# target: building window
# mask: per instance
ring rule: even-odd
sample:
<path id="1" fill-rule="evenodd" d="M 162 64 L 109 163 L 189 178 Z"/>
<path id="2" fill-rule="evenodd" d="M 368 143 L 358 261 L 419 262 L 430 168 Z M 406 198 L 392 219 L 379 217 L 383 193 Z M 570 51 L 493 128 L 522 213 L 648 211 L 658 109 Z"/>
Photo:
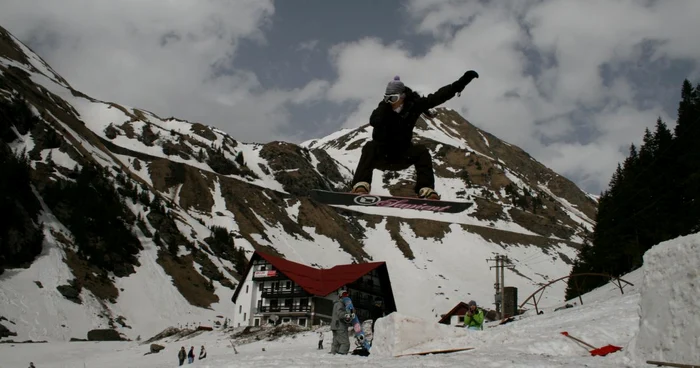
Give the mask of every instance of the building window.
<path id="1" fill-rule="evenodd" d="M 256 327 L 260 326 L 260 320 L 259 318 L 255 318 L 254 321 L 254 326 Z"/>
<path id="2" fill-rule="evenodd" d="M 242 305 L 239 305 L 239 314 L 242 313 Z"/>
<path id="3" fill-rule="evenodd" d="M 290 289 L 292 288 L 292 284 L 291 281 L 287 281 L 286 284 L 286 289 Z"/>
<path id="4" fill-rule="evenodd" d="M 249 291 L 249 285 L 246 285 L 246 295 Z"/>
<path id="5" fill-rule="evenodd" d="M 262 282 L 258 284 L 259 286 L 259 292 L 262 292 L 263 291 L 264 283 Z"/>
<path id="6" fill-rule="evenodd" d="M 288 323 L 292 320 L 289 318 L 283 318 L 282 321 L 282 323 Z"/>
<path id="7" fill-rule="evenodd" d="M 309 299 L 307 298 L 301 298 L 299 303 L 301 307 L 307 307 L 308 305 Z"/>
<path id="8" fill-rule="evenodd" d="M 305 327 L 307 322 L 306 318 L 299 318 L 298 323 L 300 326 Z"/>
<path id="9" fill-rule="evenodd" d="M 245 321 L 247 318 L 247 313 L 244 313 L 244 317 L 243 320 Z"/>

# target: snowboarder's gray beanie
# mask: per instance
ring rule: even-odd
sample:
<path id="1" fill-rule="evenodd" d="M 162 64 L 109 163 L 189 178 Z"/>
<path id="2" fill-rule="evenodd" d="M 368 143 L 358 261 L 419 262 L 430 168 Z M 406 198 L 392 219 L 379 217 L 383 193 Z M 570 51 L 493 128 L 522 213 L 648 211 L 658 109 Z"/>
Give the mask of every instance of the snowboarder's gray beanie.
<path id="1" fill-rule="evenodd" d="M 473 301 L 471 301 L 467 304 L 470 306 L 474 305 L 472 306 L 477 306 L 476 302 L 472 300 Z"/>
<path id="2" fill-rule="evenodd" d="M 397 94 L 404 92 L 405 86 L 401 80 L 400 82 L 400 78 L 397 74 L 397 76 L 393 77 L 395 78 L 387 84 L 385 92 L 386 95 Z"/>

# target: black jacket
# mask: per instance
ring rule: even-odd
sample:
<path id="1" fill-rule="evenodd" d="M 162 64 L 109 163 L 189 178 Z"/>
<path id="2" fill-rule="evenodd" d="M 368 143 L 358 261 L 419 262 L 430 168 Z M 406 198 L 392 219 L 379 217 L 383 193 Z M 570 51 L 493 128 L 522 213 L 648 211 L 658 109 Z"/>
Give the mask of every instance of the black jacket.
<path id="1" fill-rule="evenodd" d="M 461 89 L 456 85 L 460 82 L 457 82 L 444 86 L 435 92 L 423 97 L 406 86 L 405 92 L 406 96 L 402 110 L 397 114 L 388 102 L 381 101 L 370 116 L 370 124 L 373 128 L 372 138 L 377 147 L 377 153 L 389 156 L 400 155 L 410 147 L 414 128 L 417 120 L 421 114 L 426 112 L 430 109 L 442 104 L 452 98 Z"/>
<path id="2" fill-rule="evenodd" d="M 384 310 L 382 306 L 377 306 L 376 304 L 371 306 L 370 311 L 370 317 L 375 323 L 377 319 L 384 317 Z"/>

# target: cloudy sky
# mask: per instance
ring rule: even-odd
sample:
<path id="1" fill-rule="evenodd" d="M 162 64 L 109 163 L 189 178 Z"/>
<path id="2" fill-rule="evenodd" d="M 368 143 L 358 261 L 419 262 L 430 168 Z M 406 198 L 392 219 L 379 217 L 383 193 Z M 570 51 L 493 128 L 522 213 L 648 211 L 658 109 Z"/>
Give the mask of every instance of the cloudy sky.
<path id="1" fill-rule="evenodd" d="M 0 0 L 0 24 L 34 49 L 77 89 L 93 97 L 147 109 L 163 117 L 173 116 L 216 126 L 242 141 L 266 142 L 279 139 L 294 142 L 320 137 L 342 128 L 364 125 L 390 79 L 398 73 L 407 84 L 425 94 L 457 79 L 467 70 L 476 70 L 481 77 L 470 84 L 461 96 L 446 103 L 478 127 L 526 150 L 535 158 L 594 194 L 606 188 L 614 168 L 625 156 L 630 143 L 640 142 L 644 127 L 652 127 L 659 116 L 673 127 L 682 79 L 700 83 L 699 0 L 496 0 L 335 1 L 195 0 L 118 0 Z"/>

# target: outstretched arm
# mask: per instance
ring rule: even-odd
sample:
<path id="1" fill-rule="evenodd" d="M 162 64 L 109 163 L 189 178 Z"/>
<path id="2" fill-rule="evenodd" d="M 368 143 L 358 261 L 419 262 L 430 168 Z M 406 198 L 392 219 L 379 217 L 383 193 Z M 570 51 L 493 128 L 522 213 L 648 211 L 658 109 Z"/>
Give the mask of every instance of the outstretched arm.
<path id="1" fill-rule="evenodd" d="M 478 74 L 474 71 L 470 70 L 463 75 L 460 79 L 452 83 L 442 87 L 435 92 L 425 97 L 420 98 L 417 104 L 420 111 L 423 112 L 440 105 L 452 98 L 456 94 L 461 92 L 474 78 L 478 78 Z"/>

